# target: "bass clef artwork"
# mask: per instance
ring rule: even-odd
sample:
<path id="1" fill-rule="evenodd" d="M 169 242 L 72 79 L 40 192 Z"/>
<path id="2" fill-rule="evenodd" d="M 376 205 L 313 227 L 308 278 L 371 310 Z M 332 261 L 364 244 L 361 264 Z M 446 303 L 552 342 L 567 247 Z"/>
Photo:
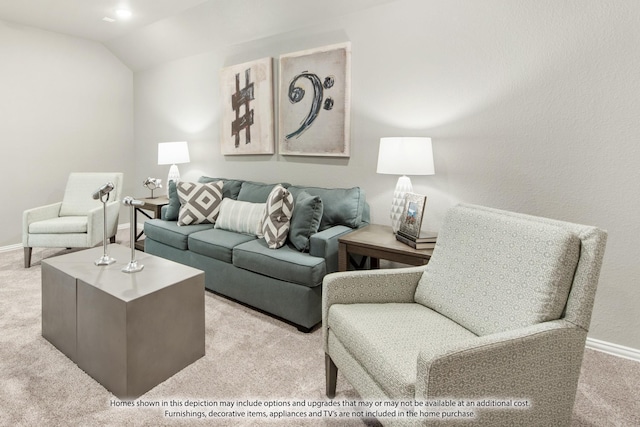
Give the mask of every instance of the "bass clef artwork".
<path id="1" fill-rule="evenodd" d="M 298 79 L 308 79 L 312 85 L 313 91 L 313 97 L 308 114 L 301 123 L 300 127 L 294 131 L 286 135 L 284 139 L 288 140 L 294 137 L 298 137 L 310 127 L 318 116 L 322 108 L 329 110 L 333 109 L 334 100 L 330 97 L 324 98 L 324 90 L 332 88 L 336 79 L 332 76 L 327 76 L 322 82 L 316 74 L 305 71 L 296 76 L 290 83 L 288 91 L 288 99 L 293 104 L 300 102 L 304 97 L 306 93 L 305 89 L 297 85 Z"/>
<path id="2" fill-rule="evenodd" d="M 279 60 L 280 64 L 278 143 L 278 154 L 296 156 L 350 157 L 351 51 L 350 41 L 281 55 Z"/>

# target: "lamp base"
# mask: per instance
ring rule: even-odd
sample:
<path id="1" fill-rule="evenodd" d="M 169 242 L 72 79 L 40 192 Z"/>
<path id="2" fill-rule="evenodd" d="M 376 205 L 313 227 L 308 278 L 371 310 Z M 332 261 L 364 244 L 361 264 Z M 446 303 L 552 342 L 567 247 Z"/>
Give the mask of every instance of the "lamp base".
<path id="1" fill-rule="evenodd" d="M 176 164 L 172 164 L 169 171 L 167 181 L 167 186 L 166 184 L 167 190 L 167 196 L 169 196 L 169 182 L 173 180 L 176 184 L 179 182 L 180 178 L 180 174 L 178 168 Z"/>
<path id="2" fill-rule="evenodd" d="M 396 187 L 394 191 L 394 197 L 392 203 L 390 214 L 392 228 L 394 233 L 397 233 L 399 229 L 401 221 L 401 217 L 405 206 L 405 193 L 414 191 L 409 177 L 405 176 L 398 177 L 398 179 Z"/>

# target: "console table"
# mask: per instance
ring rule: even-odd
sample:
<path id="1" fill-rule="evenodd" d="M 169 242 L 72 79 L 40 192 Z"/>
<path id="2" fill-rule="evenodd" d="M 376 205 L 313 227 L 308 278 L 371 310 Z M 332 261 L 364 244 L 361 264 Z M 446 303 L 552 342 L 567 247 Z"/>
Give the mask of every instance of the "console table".
<path id="1" fill-rule="evenodd" d="M 396 240 L 395 235 L 390 226 L 371 224 L 349 233 L 339 238 L 339 260 L 338 271 L 347 271 L 350 258 L 350 254 L 355 254 L 365 256 L 370 258 L 371 268 L 379 268 L 379 260 L 384 259 L 405 264 L 414 265 L 422 265 L 427 264 L 433 252 L 433 249 L 424 249 L 418 250 Z"/>
<path id="2" fill-rule="evenodd" d="M 145 266 L 141 272 L 129 274 L 120 271 L 130 261 L 131 253 L 129 248 L 118 245 L 108 245 L 109 256 L 116 259 L 116 263 L 106 266 L 95 266 L 94 261 L 103 255 L 103 246 L 42 260 L 42 336 L 78 365 L 83 370 L 119 398 L 136 398 L 205 355 L 204 272 L 175 262 L 141 252 L 137 253 L 136 259 Z"/>

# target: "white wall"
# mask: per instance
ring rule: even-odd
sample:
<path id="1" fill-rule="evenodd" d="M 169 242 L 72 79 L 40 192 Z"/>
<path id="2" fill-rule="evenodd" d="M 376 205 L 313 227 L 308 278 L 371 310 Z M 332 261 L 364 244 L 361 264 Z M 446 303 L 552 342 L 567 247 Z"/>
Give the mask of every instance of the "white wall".
<path id="1" fill-rule="evenodd" d="M 193 162 L 180 167 L 184 178 L 195 179 L 201 174 L 334 187 L 361 186 L 366 190 L 374 222 L 385 223 L 396 177 L 375 174 L 378 141 L 381 136 L 431 136 L 434 142 L 436 176 L 413 178 L 415 190 L 428 195 L 425 229 L 438 229 L 445 210 L 459 200 L 597 226 L 609 230 L 609 240 L 590 332 L 591 337 L 640 350 L 640 262 L 639 237 L 640 184 L 640 48 L 640 3 L 634 0 L 614 1 L 449 1 L 402 0 L 291 32 L 221 50 L 212 43 L 211 51 L 135 72 L 136 181 L 150 175 L 166 179 L 167 167 L 156 166 L 157 141 L 188 140 Z M 352 155 L 348 160 L 274 156 L 223 157 L 220 153 L 219 139 L 220 117 L 218 75 L 220 68 L 232 64 L 347 40 L 352 42 Z"/>
<path id="2" fill-rule="evenodd" d="M 0 160 L 3 205 L 0 226 L 0 247 L 21 243 L 22 213 L 25 209 L 61 201 L 68 174 L 73 171 L 119 171 L 125 174 L 125 185 L 129 188 L 134 169 L 133 150 L 133 72 L 102 45 L 94 42 L 18 25 L 0 20 L 0 145 L 2 149 Z M 120 216 L 126 223 L 129 218 Z"/>

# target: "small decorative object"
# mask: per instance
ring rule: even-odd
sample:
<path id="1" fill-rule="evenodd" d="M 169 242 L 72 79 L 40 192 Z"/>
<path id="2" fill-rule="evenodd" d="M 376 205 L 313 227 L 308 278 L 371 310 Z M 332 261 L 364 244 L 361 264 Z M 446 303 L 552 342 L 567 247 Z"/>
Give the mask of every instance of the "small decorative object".
<path id="1" fill-rule="evenodd" d="M 151 199 L 154 199 L 155 197 L 153 193 L 156 189 L 162 188 L 161 179 L 148 177 L 147 179 L 143 181 L 143 186 L 148 189 L 151 190 Z"/>
<path id="2" fill-rule="evenodd" d="M 221 95 L 222 103 L 221 150 L 223 155 L 273 154 L 275 150 L 274 138 L 273 101 L 273 61 L 271 57 L 223 68 L 220 73 Z"/>
<path id="3" fill-rule="evenodd" d="M 408 237 L 414 240 L 420 237 L 420 232 L 426 200 L 426 196 L 410 192 L 405 194 L 405 200 L 403 212 L 401 217 L 400 226 L 398 232 L 399 235 Z"/>
<path id="4" fill-rule="evenodd" d="M 399 228 L 402 214 L 405 207 L 405 193 L 414 191 L 408 175 L 431 175 L 435 174 L 431 139 L 420 137 L 392 137 L 380 139 L 377 169 L 377 173 L 384 174 L 402 175 L 397 182 L 391 207 L 390 215 L 393 232 L 397 233 Z"/>
<path id="5" fill-rule="evenodd" d="M 100 200 L 103 204 L 103 222 L 104 226 L 103 231 L 103 256 L 95 261 L 95 265 L 100 266 L 109 265 L 115 262 L 116 260 L 108 255 L 107 248 L 108 241 L 107 230 L 107 211 L 106 204 L 109 199 L 109 194 L 114 188 L 114 184 L 111 182 L 107 182 L 94 192 L 92 196 L 93 200 Z"/>
<path id="6" fill-rule="evenodd" d="M 189 163 L 190 160 L 187 142 L 165 142 L 158 144 L 158 165 L 164 165 L 169 164 L 171 165 L 168 176 L 167 183 L 167 197 L 168 195 L 168 185 L 169 181 L 173 181 L 177 183 L 180 179 L 180 175 L 177 164 Z"/>
<path id="7" fill-rule="evenodd" d="M 121 270 L 126 273 L 133 273 L 141 271 L 144 267 L 144 265 L 138 263 L 136 259 L 135 244 L 135 227 L 131 226 L 130 229 L 130 237 L 131 259 L 128 265 Z M 123 205 L 130 207 L 130 224 L 135 224 L 135 215 L 134 211 L 136 206 L 143 206 L 144 202 L 136 200 L 129 196 L 127 196 L 122 200 Z"/>
<path id="8" fill-rule="evenodd" d="M 351 46 L 348 42 L 280 56 L 279 149 L 280 154 L 287 155 L 350 157 L 350 110 Z"/>

